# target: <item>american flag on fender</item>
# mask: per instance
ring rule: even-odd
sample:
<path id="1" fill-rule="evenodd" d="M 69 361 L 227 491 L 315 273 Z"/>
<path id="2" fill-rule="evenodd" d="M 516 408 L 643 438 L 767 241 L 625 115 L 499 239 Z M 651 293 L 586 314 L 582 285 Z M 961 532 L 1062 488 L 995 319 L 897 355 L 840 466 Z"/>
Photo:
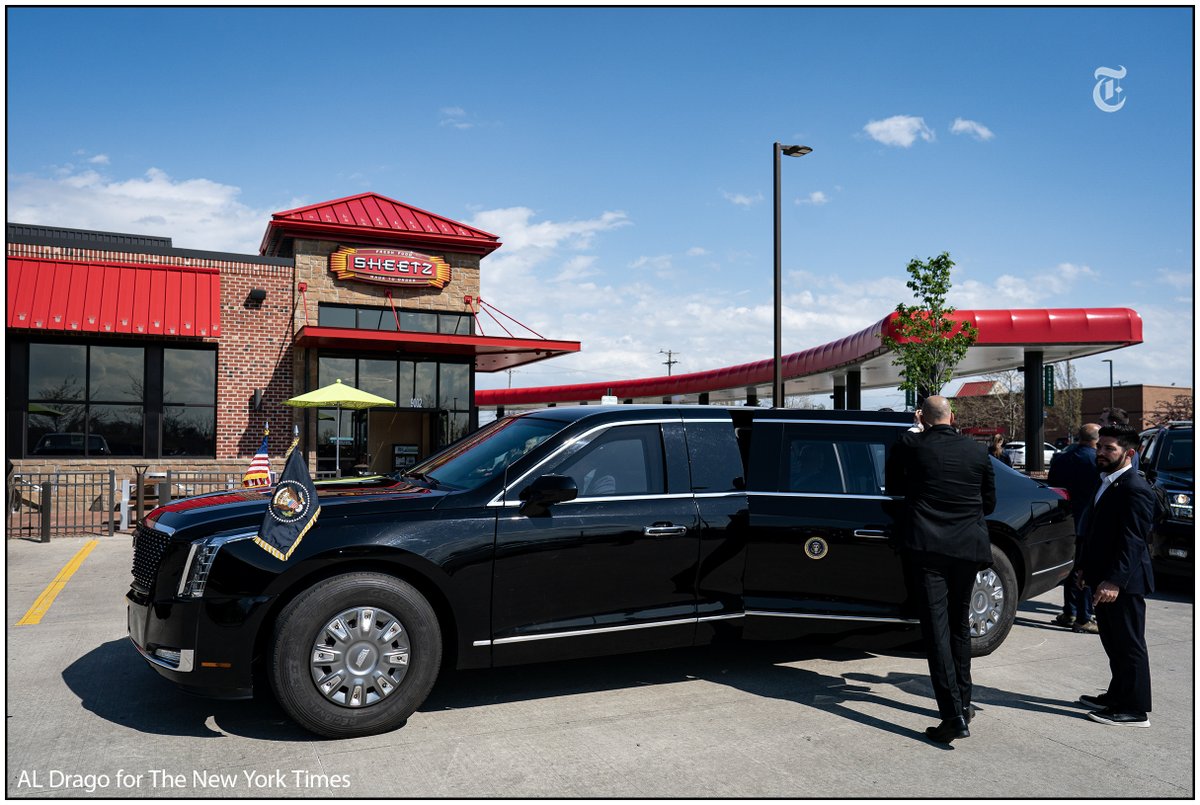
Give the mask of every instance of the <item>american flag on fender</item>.
<path id="1" fill-rule="evenodd" d="M 271 485 L 271 477 L 268 452 L 268 436 L 264 434 L 260 448 L 253 458 L 242 480 L 243 487 L 254 487 Z"/>

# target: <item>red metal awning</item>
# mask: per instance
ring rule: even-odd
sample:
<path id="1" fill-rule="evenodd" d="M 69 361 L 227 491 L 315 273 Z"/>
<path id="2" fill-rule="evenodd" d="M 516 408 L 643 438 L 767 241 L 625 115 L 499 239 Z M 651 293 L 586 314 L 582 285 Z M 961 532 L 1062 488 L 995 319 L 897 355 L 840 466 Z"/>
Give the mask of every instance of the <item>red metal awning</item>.
<path id="1" fill-rule="evenodd" d="M 580 351 L 580 342 L 543 339 L 504 338 L 475 335 L 455 335 L 435 333 L 383 331 L 333 327 L 305 326 L 297 333 L 295 344 L 299 346 L 440 355 L 473 356 L 476 371 L 491 372 L 513 368 L 549 358 Z"/>
<path id="2" fill-rule="evenodd" d="M 1077 358 L 1142 343 L 1142 322 L 1138 312 L 1127 308 L 1103 308 L 1095 309 L 1036 309 L 957 311 L 955 315 L 978 328 L 978 339 L 955 371 L 961 377 L 1021 366 L 1026 348 L 1041 351 L 1047 363 Z M 686 374 L 558 386 L 476 390 L 475 404 L 482 407 L 594 401 L 608 394 L 624 399 L 645 400 L 709 394 L 712 402 L 745 397 L 747 389 L 759 389 L 768 397 L 773 381 L 774 362 L 770 358 L 749 363 Z M 895 321 L 898 315 L 894 312 L 861 331 L 823 345 L 781 356 L 781 369 L 785 384 L 785 394 L 809 394 L 833 388 L 832 375 L 854 370 L 860 371 L 862 388 L 887 388 L 899 385 L 898 372 L 880 338 L 884 332 L 897 337 Z"/>
<path id="3" fill-rule="evenodd" d="M 11 329 L 205 337 L 220 336 L 220 278 L 217 269 L 104 262 L 9 257 L 6 266 L 7 298 L 7 326 Z"/>

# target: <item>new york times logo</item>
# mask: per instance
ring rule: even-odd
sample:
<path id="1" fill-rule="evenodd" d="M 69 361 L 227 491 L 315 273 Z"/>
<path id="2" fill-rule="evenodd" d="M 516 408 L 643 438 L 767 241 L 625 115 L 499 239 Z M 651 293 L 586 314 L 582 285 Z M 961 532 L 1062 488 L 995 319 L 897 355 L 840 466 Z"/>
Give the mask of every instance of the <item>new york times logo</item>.
<path id="1" fill-rule="evenodd" d="M 1095 70 L 1094 77 L 1097 81 L 1093 90 L 1093 100 L 1097 108 L 1104 112 L 1110 113 L 1119 111 L 1123 106 L 1126 99 L 1123 95 L 1123 90 L 1117 82 L 1124 78 L 1128 71 L 1122 66 L 1115 70 L 1105 67 L 1100 67 Z M 1120 96 L 1119 102 L 1113 104 L 1113 98 Z"/>

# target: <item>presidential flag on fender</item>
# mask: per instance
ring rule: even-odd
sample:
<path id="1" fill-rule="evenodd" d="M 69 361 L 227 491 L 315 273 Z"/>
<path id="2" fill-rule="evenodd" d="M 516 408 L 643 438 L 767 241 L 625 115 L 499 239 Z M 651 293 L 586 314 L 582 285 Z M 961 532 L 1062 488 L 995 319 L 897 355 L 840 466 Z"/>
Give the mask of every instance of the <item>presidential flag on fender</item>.
<path id="1" fill-rule="evenodd" d="M 307 466 L 296 447 L 297 439 L 289 450 L 284 468 L 271 494 L 266 513 L 258 534 L 253 541 L 281 561 L 287 560 L 316 521 L 320 511 L 320 507 L 314 484 L 308 472 Z"/>

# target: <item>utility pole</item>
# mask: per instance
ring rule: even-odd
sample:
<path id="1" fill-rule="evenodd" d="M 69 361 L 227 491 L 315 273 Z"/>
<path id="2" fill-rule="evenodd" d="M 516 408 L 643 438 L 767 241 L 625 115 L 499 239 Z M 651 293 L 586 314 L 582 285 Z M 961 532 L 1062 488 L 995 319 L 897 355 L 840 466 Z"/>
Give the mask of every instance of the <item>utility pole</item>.
<path id="1" fill-rule="evenodd" d="M 519 370 L 512 369 L 504 370 L 508 376 L 508 388 L 512 389 L 512 375 Z"/>
<path id="2" fill-rule="evenodd" d="M 673 365 L 679 362 L 671 357 L 675 354 L 672 350 L 659 350 L 659 353 L 667 355 L 667 360 L 662 363 L 668 367 L 668 376 L 671 376 Z"/>

